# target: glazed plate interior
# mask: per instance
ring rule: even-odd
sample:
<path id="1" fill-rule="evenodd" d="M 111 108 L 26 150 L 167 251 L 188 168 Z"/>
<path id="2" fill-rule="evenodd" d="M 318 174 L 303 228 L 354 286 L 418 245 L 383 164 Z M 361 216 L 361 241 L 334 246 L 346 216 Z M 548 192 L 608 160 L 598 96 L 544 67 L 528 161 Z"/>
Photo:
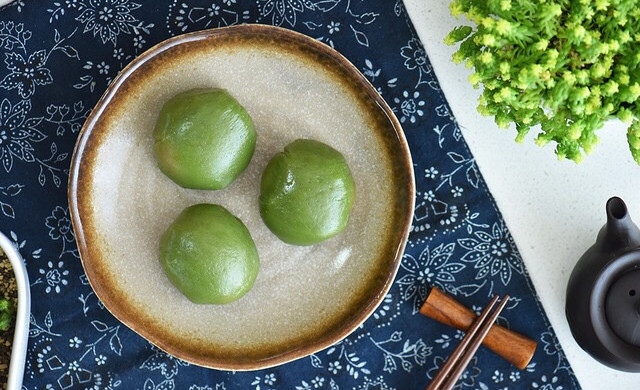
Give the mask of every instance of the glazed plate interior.
<path id="1" fill-rule="evenodd" d="M 312 353 L 345 337 L 371 314 L 390 287 L 398 267 L 412 216 L 414 191 L 411 159 L 397 119 L 375 90 L 347 60 L 328 47 L 296 33 L 272 27 L 254 25 L 204 31 L 177 37 L 159 44 L 130 64 L 114 81 L 88 119 L 77 143 L 70 177 L 69 198 L 82 261 L 90 283 L 107 308 L 125 324 L 161 348 L 185 360 L 208 367 L 242 370 L 277 365 Z M 216 192 L 180 188 L 158 169 L 152 151 L 152 132 L 159 110 L 166 100 L 184 90 L 205 87 L 225 88 L 252 116 L 258 136 L 255 154 L 247 170 L 227 188 Z M 297 138 L 311 138 L 330 145 L 345 155 L 356 184 L 356 198 L 347 229 L 336 237 L 316 245 L 303 247 L 284 244 L 266 228 L 259 215 L 258 201 L 261 173 L 271 157 Z M 160 267 L 158 245 L 161 234 L 186 206 L 204 202 L 223 205 L 246 224 L 258 248 L 261 266 L 254 288 L 239 301 L 224 305 L 200 305 L 191 303 L 170 283 Z"/>

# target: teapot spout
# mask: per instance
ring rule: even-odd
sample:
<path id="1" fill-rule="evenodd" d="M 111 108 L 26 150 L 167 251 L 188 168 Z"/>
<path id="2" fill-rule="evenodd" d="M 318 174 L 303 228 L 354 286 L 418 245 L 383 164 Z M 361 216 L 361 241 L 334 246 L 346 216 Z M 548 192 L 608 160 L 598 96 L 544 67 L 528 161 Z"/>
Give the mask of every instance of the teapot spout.
<path id="1" fill-rule="evenodd" d="M 626 250 L 631 248 L 640 247 L 640 230 L 630 217 L 626 205 L 622 199 L 618 197 L 611 197 L 606 204 L 607 221 L 598 238 L 604 251 L 609 252 L 616 252 L 620 250 Z"/>

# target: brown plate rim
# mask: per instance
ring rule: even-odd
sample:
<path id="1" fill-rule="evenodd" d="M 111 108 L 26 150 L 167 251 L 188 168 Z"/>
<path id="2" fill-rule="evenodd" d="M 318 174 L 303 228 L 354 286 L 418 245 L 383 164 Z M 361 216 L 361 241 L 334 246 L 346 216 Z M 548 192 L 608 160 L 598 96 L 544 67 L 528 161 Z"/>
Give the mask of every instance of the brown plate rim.
<path id="1" fill-rule="evenodd" d="M 400 123 L 391 109 L 378 92 L 358 69 L 341 54 L 331 47 L 308 36 L 284 28 L 258 24 L 243 24 L 238 25 L 199 31 L 172 37 L 155 45 L 136 58 L 119 73 L 100 98 L 87 118 L 79 134 L 72 156 L 67 194 L 71 217 L 82 265 L 90 285 L 109 312 L 121 322 L 159 348 L 179 358 L 194 364 L 211 368 L 243 371 L 261 369 L 280 365 L 304 357 L 333 345 L 351 333 L 369 317 L 382 301 L 392 285 L 400 265 L 411 227 L 415 203 L 415 179 L 410 151 Z M 173 349 L 160 338 L 138 326 L 123 313 L 119 311 L 117 303 L 105 299 L 101 286 L 96 286 L 92 281 L 92 269 L 85 264 L 89 251 L 81 220 L 78 199 L 78 186 L 82 157 L 93 129 L 106 107 L 129 76 L 145 63 L 157 55 L 175 46 L 194 41 L 204 40 L 222 34 L 264 35 L 279 36 L 304 45 L 320 54 L 330 57 L 338 63 L 352 80 L 372 99 L 387 117 L 396 134 L 400 149 L 398 154 L 404 160 L 396 162 L 403 165 L 409 177 L 405 189 L 408 199 L 401 231 L 396 232 L 397 249 L 390 270 L 380 291 L 360 312 L 353 320 L 340 324 L 336 330 L 313 342 L 268 358 L 251 361 L 231 361 L 205 357 L 186 351 Z"/>

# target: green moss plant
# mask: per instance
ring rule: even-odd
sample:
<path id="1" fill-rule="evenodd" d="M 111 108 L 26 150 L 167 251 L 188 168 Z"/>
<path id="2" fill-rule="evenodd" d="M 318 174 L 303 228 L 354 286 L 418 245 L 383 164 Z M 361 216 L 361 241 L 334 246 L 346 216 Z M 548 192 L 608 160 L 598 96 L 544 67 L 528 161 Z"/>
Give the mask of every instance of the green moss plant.
<path id="1" fill-rule="evenodd" d="M 7 299 L 0 297 L 0 331 L 5 331 L 9 329 L 13 316 L 13 308 L 10 301 Z"/>
<path id="2" fill-rule="evenodd" d="M 559 159 L 567 158 L 578 163 L 593 150 L 598 141 L 596 133 L 607 120 L 616 118 L 628 123 L 627 139 L 633 158 L 640 165 L 640 3 L 636 0 L 454 0 L 449 4 L 453 16 L 465 15 L 475 26 L 458 26 L 445 37 L 445 44 L 460 44 L 452 60 L 475 70 L 468 79 L 474 87 L 484 87 L 479 100 L 478 111 L 485 116 L 493 116 L 498 127 L 507 128 L 513 123 L 517 131 L 516 142 L 522 142 L 532 127 L 540 125 L 535 141 L 539 145 L 556 142 L 555 152 Z"/>

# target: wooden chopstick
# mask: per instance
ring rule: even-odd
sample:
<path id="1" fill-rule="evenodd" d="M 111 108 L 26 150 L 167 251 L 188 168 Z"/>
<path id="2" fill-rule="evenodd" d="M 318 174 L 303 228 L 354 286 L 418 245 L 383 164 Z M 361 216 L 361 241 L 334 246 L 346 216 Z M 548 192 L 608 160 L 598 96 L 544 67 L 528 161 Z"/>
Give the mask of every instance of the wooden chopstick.
<path id="1" fill-rule="evenodd" d="M 445 389 L 441 386 L 449 375 L 452 369 L 457 365 L 458 361 L 465 352 L 467 348 L 471 343 L 481 327 L 485 322 L 491 311 L 495 306 L 499 298 L 498 296 L 494 296 L 488 305 L 484 309 L 479 317 L 474 322 L 465 336 L 447 359 L 437 374 L 426 388 L 425 390 L 436 390 Z"/>
<path id="2" fill-rule="evenodd" d="M 508 300 L 509 296 L 505 295 L 495 311 L 491 312 L 496 306 L 499 297 L 495 295 L 488 305 L 483 310 L 481 314 L 472 325 L 465 336 L 447 359 L 445 363 L 425 390 L 451 390 L 460 376 L 466 368 L 502 310 L 505 306 Z"/>

